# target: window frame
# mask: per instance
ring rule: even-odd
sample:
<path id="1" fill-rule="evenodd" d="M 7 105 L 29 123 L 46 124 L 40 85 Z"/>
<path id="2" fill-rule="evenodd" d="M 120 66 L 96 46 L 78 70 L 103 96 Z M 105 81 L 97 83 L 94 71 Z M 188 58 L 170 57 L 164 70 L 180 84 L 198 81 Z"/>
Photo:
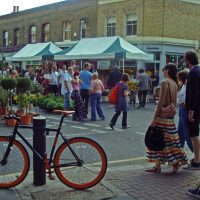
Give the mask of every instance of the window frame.
<path id="1" fill-rule="evenodd" d="M 107 37 L 116 36 L 116 17 L 114 16 L 110 16 L 112 17 L 107 17 L 106 20 L 106 35 Z"/>
<path id="2" fill-rule="evenodd" d="M 66 21 L 64 21 L 63 24 L 63 41 L 68 40 L 70 40 L 71 42 L 72 38 L 72 22 L 68 20 Z"/>
<path id="3" fill-rule="evenodd" d="M 46 42 L 50 41 L 50 23 L 44 23 L 46 24 L 42 24 L 42 42 Z"/>
<path id="4" fill-rule="evenodd" d="M 4 32 L 3 30 L 3 47 L 5 47 L 9 45 L 9 33 L 6 29 Z M 5 37 L 5 36 L 7 32 L 7 37 Z"/>
<path id="5" fill-rule="evenodd" d="M 137 15 L 133 14 L 130 14 L 126 15 L 126 36 L 132 36 L 137 35 L 137 20 L 138 22 L 137 17 Z"/>

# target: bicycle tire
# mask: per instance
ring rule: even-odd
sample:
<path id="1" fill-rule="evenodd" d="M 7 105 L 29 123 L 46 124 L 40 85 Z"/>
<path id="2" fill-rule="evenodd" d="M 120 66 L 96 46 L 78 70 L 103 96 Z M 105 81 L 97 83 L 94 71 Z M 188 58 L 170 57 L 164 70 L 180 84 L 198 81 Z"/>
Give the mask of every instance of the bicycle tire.
<path id="1" fill-rule="evenodd" d="M 54 158 L 55 170 L 57 176 L 61 181 L 63 183 L 68 186 L 72 188 L 81 190 L 82 189 L 87 189 L 92 187 L 101 181 L 105 174 L 107 169 L 107 158 L 105 153 L 102 147 L 96 142 L 88 138 L 80 137 L 75 138 L 71 138 L 68 143 L 62 143 L 57 150 Z M 80 159 L 82 159 L 84 163 L 82 167 L 78 166 L 68 167 L 59 167 L 60 164 L 66 164 L 66 162 L 76 162 L 76 161 L 69 148 L 69 144 L 73 149 Z M 91 175 L 91 179 L 85 179 L 90 177 L 88 176 Z M 66 169 L 66 175 L 64 173 Z M 86 174 L 83 173 L 86 172 Z"/>
<path id="2" fill-rule="evenodd" d="M 8 156 L 7 163 L 3 164 L 1 162 L 10 141 L 9 137 L 4 136 L 0 136 L 0 188 L 10 188 L 15 186 L 19 184 L 24 180 L 28 173 L 30 166 L 30 159 L 26 149 L 25 148 L 20 142 L 14 139 L 13 142 L 13 146 L 12 144 L 11 150 Z"/>

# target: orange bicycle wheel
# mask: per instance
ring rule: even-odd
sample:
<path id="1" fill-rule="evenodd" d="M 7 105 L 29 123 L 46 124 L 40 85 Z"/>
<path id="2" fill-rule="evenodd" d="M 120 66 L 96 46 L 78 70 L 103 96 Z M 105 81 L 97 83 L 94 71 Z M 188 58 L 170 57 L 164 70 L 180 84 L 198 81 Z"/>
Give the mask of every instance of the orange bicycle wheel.
<path id="1" fill-rule="evenodd" d="M 28 173 L 30 165 L 30 161 L 29 156 L 26 150 L 22 144 L 16 140 L 13 140 L 13 144 L 10 150 L 10 152 L 8 156 L 6 161 L 2 161 L 10 141 L 8 137 L 4 136 L 0 136 L 0 188 L 8 188 L 13 187 L 19 184 L 24 180 Z"/>
<path id="2" fill-rule="evenodd" d="M 59 179 L 66 185 L 72 188 L 77 189 L 86 189 L 92 187 L 101 181 L 105 174 L 107 169 L 107 158 L 105 153 L 102 147 L 98 143 L 88 138 L 79 137 L 75 138 L 69 139 L 69 143 L 62 143 L 56 152 L 54 160 L 55 167 L 55 171 Z M 71 147 L 78 157 L 78 158 L 82 160 L 83 164 L 82 166 L 63 166 L 66 164 L 73 163 L 77 163 L 76 159 L 71 152 L 69 146 Z"/>

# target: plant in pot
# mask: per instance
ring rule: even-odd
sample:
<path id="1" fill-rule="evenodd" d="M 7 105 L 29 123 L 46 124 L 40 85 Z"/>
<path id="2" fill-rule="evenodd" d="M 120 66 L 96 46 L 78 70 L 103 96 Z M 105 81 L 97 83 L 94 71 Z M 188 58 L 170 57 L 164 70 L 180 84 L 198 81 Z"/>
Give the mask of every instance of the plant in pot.
<path id="1" fill-rule="evenodd" d="M 13 114 L 14 113 L 13 110 L 12 100 L 13 96 L 13 91 L 16 87 L 17 83 L 16 79 L 7 77 L 1 80 L 1 85 L 3 89 L 7 91 L 7 102 L 4 103 L 9 106 L 9 114 Z M 6 124 L 9 126 L 14 126 L 16 122 L 16 120 L 12 119 L 6 119 Z"/>
<path id="2" fill-rule="evenodd" d="M 0 86 L 0 115 L 6 115 L 7 114 L 8 100 L 8 92 L 5 90 Z"/>
<path id="3" fill-rule="evenodd" d="M 31 99 L 29 90 L 31 89 L 31 84 L 32 84 L 30 79 L 25 77 L 21 77 L 17 79 L 17 92 L 18 96 L 17 100 L 18 108 L 18 112 L 20 116 L 20 120 L 21 124 L 29 125 L 31 123 L 32 119 L 32 115 L 28 113 L 30 107 L 30 103 Z M 23 113 L 22 111 L 23 109 Z"/>
<path id="4" fill-rule="evenodd" d="M 31 88 L 31 90 L 30 90 L 32 94 L 31 97 L 32 97 L 31 99 L 33 104 L 36 108 L 36 113 L 37 115 L 38 106 L 38 102 L 39 104 L 38 99 L 40 98 L 44 91 L 44 87 L 40 84 L 36 82 L 37 83 L 32 83 Z"/>

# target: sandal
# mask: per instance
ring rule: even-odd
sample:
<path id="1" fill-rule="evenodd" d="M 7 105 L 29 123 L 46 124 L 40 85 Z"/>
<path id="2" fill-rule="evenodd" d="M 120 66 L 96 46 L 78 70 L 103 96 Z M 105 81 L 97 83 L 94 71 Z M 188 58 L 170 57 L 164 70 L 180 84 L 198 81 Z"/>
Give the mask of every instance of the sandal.
<path id="1" fill-rule="evenodd" d="M 178 173 L 177 172 L 181 166 L 182 165 L 178 162 L 175 164 L 173 164 L 172 174 Z"/>
<path id="2" fill-rule="evenodd" d="M 158 168 L 154 166 L 155 167 L 144 170 L 147 172 L 157 173 L 161 173 L 161 168 Z"/>

